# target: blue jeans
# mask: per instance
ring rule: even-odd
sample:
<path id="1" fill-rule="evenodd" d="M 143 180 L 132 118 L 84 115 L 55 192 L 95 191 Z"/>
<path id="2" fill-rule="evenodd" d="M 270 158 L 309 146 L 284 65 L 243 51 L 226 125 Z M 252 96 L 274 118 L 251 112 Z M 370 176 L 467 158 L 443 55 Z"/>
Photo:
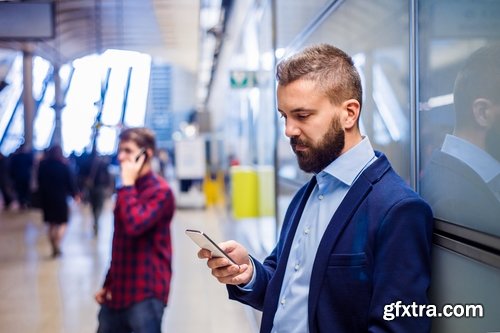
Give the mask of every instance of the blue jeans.
<path id="1" fill-rule="evenodd" d="M 102 304 L 98 316 L 99 325 L 96 333 L 161 333 L 161 328 L 163 313 L 166 305 L 158 299 L 150 298 L 130 306 L 130 307 L 123 309 L 114 309 L 110 308 Z"/>

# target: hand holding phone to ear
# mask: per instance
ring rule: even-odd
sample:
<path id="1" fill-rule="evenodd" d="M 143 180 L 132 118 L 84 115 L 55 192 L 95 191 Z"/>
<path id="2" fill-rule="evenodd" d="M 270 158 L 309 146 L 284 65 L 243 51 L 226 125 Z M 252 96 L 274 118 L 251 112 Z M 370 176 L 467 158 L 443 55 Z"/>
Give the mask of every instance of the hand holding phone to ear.
<path id="1" fill-rule="evenodd" d="M 140 148 L 142 149 L 138 153 L 131 156 L 128 159 L 121 161 L 120 168 L 121 178 L 123 186 L 127 186 L 134 185 L 135 181 L 139 176 L 141 172 L 148 157 L 147 152 L 145 148 Z"/>
<path id="2" fill-rule="evenodd" d="M 140 162 L 139 161 L 143 155 L 144 157 L 144 162 L 147 157 L 146 149 L 145 148 L 141 148 L 140 152 L 137 155 L 135 159 L 136 162 Z"/>

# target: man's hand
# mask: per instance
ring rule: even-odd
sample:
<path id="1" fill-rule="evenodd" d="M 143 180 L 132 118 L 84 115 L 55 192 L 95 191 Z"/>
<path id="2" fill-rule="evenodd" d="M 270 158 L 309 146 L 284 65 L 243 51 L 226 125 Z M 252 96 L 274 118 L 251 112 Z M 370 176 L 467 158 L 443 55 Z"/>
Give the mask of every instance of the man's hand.
<path id="1" fill-rule="evenodd" d="M 144 164 L 146 157 L 144 153 L 136 160 L 135 156 L 130 156 L 130 158 L 122 161 L 120 165 L 120 170 L 121 178 L 123 186 L 129 186 L 134 185 L 136 180 L 139 176 L 141 170 Z"/>
<path id="2" fill-rule="evenodd" d="M 211 252 L 206 249 L 201 249 L 198 253 L 198 257 L 201 259 L 208 259 L 207 264 L 212 271 L 212 275 L 218 279 L 221 283 L 234 285 L 247 284 L 251 280 L 253 273 L 253 267 L 247 251 L 242 245 L 234 241 L 228 241 L 217 244 L 218 246 L 230 256 L 240 266 L 232 264 L 227 258 L 216 257 L 212 257 Z"/>
<path id="3" fill-rule="evenodd" d="M 111 300 L 111 292 L 104 288 L 102 288 L 96 293 L 94 297 L 98 304 L 102 304 L 106 301 L 104 300 Z"/>

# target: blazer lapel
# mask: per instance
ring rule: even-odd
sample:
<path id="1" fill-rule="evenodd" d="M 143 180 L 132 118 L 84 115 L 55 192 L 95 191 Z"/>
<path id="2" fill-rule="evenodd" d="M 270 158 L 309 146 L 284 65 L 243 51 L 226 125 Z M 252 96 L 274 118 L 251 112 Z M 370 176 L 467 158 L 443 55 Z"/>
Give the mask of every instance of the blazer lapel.
<path id="1" fill-rule="evenodd" d="M 311 277 L 308 303 L 309 327 L 311 332 L 315 332 L 314 318 L 321 285 L 323 281 L 328 263 L 329 257 L 342 231 L 349 222 L 359 206 L 372 189 L 373 183 L 378 181 L 382 176 L 389 169 L 390 165 L 384 155 L 378 155 L 378 160 L 365 170 L 355 182 L 332 217 L 319 245 L 313 266 Z"/>

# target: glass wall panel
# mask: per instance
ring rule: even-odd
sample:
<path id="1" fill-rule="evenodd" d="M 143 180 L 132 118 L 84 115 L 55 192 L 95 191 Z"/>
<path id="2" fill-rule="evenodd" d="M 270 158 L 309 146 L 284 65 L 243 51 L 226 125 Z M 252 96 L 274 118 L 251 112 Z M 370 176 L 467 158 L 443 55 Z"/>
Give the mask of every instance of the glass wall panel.
<path id="1" fill-rule="evenodd" d="M 252 238 L 248 232 L 243 235 L 234 235 L 243 243 L 248 242 L 248 246 L 257 257 L 262 257 L 270 251 L 275 241 L 275 194 L 274 177 L 276 121 L 277 115 L 274 98 L 275 85 L 274 70 L 275 65 L 272 29 L 271 0 L 246 4 L 242 2 L 235 3 L 236 8 L 246 14 L 238 21 L 234 17 L 229 21 L 227 29 L 233 37 L 225 40 L 219 57 L 216 76 L 210 95 L 208 108 L 213 115 L 211 119 L 214 129 L 218 133 L 217 137 L 212 133 L 212 141 L 217 141 L 218 163 L 226 173 L 226 189 L 231 201 L 228 217 L 252 228 L 251 234 L 260 236 Z"/>
<path id="2" fill-rule="evenodd" d="M 52 106 L 54 103 L 54 97 L 53 70 L 52 65 L 46 60 L 40 57 L 34 57 L 33 66 L 33 96 L 38 107 L 35 111 L 35 116 L 33 126 L 33 148 L 36 150 L 42 150 L 48 147 L 54 130 L 55 122 L 55 114 Z"/>
<path id="3" fill-rule="evenodd" d="M 468 1 L 464 0 L 421 0 L 419 9 L 420 26 L 419 41 L 420 48 L 419 73 L 419 98 L 421 182 L 421 193 L 432 206 L 436 218 L 487 233 L 500 236 L 500 49 L 498 45 L 500 38 L 500 2 L 493 0 Z"/>
<path id="4" fill-rule="evenodd" d="M 264 1 L 261 6 L 254 6 L 252 14 L 245 19 L 246 24 L 235 44 L 233 53 L 229 64 L 227 82 L 231 84 L 226 92 L 224 131 L 225 151 L 230 159 L 235 159 L 231 162 L 249 166 L 263 165 L 272 166 L 274 162 L 273 156 L 274 134 L 274 119 L 276 111 L 274 105 L 274 83 L 273 76 L 274 58 L 271 34 L 271 19 L 269 1 Z"/>
<path id="5" fill-rule="evenodd" d="M 10 126 L 15 126 L 15 121 L 22 121 L 22 116 L 20 117 L 12 113 L 22 111 L 17 111 L 16 106 L 22 99 L 23 86 L 22 77 L 22 71 L 23 61 L 22 54 L 17 52 L 9 52 L 9 59 L 4 58 L 4 62 L 2 70 L 6 71 L 4 80 L 7 85 L 0 91 L 0 137 L 1 143 L 0 150 L 5 156 L 11 153 L 22 143 L 22 137 L 18 136 L 18 133 L 10 132 L 11 130 Z M 21 132 L 24 128 L 22 124 Z M 18 108 L 22 108 L 22 104 Z"/>
<path id="6" fill-rule="evenodd" d="M 42 151 L 49 146 L 54 131 L 55 125 L 55 113 L 52 107 L 54 104 L 54 85 L 52 81 L 47 84 L 47 88 L 43 97 L 39 105 L 34 122 L 34 130 L 33 145 L 34 149 Z"/>
<path id="7" fill-rule="evenodd" d="M 352 0 L 344 2 L 313 31 L 311 31 L 303 46 L 319 43 L 330 43 L 342 49 L 352 56 L 362 77 L 364 93 L 363 109 L 361 113 L 361 132 L 368 136 L 374 148 L 385 153 L 398 173 L 409 182 L 410 172 L 410 118 L 409 95 L 409 2 L 397 0 L 385 0 L 375 1 Z M 312 177 L 302 173 L 298 168 L 295 157 L 284 134 L 284 124 L 280 123 L 279 157 L 280 165 L 279 174 L 281 179 L 295 180 L 303 183 Z M 289 19 L 287 25 L 295 25 L 294 19 Z"/>
<path id="8" fill-rule="evenodd" d="M 277 48 L 285 48 L 296 38 L 298 34 L 302 32 L 306 26 L 310 24 L 313 20 L 322 10 L 327 4 L 333 2 L 330 0 L 312 0 L 308 1 L 298 0 L 276 0 L 276 7 L 277 29 Z"/>
<path id="9" fill-rule="evenodd" d="M 78 59 L 72 63 L 75 69 L 71 83 L 66 98 L 66 106 L 62 112 L 61 116 L 63 144 L 63 148 L 66 154 L 70 154 L 74 150 L 78 155 L 84 152 L 92 139 L 92 129 L 98 109 L 94 103 L 100 100 L 101 76 L 104 76 L 99 68 L 95 66 L 98 61 L 98 56 L 94 55 Z"/>

